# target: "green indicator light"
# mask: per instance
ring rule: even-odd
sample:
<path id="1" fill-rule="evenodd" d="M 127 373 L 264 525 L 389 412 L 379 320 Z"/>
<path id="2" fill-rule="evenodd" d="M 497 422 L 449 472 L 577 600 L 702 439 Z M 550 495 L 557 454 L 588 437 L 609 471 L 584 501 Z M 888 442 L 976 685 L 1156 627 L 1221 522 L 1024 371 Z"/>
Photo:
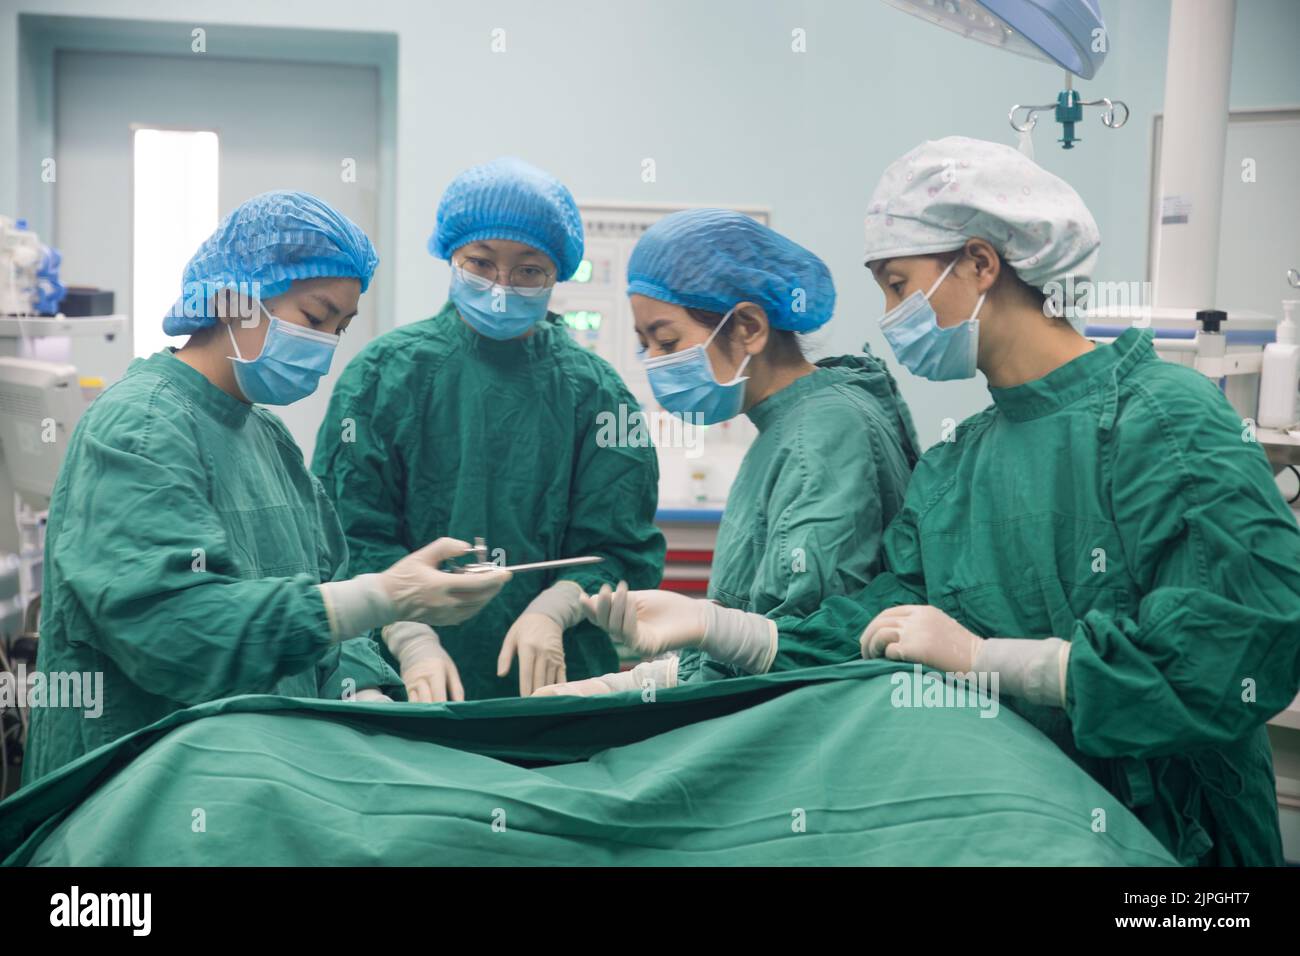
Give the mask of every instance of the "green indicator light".
<path id="1" fill-rule="evenodd" d="M 584 259 L 581 262 L 576 272 L 570 281 L 581 283 L 586 283 L 590 281 L 593 271 L 592 261 Z"/>
<path id="2" fill-rule="evenodd" d="M 564 322 L 571 328 L 578 331 L 585 331 L 598 330 L 601 324 L 603 316 L 599 311 L 580 310 L 567 312 L 563 315 Z"/>

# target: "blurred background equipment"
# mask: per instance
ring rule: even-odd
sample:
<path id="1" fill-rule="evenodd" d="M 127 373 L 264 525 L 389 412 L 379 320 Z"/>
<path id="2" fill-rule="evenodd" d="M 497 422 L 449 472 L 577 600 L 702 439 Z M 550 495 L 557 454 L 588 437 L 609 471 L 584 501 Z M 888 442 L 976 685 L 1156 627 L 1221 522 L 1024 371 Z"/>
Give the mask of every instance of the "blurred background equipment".
<path id="1" fill-rule="evenodd" d="M 27 359 L 0 357 L 0 454 L 7 477 L 14 490 L 14 513 L 19 536 L 20 595 L 24 609 L 41 593 L 44 535 L 50 500 L 69 440 L 86 404 L 74 366 Z"/>
<path id="2" fill-rule="evenodd" d="M 66 290 L 59 280 L 60 252 L 42 243 L 38 235 L 29 229 L 25 219 L 12 220 L 0 215 L 0 315 L 53 315 L 57 310 Z"/>
<path id="3" fill-rule="evenodd" d="M 114 304 L 114 296 L 113 291 L 81 286 L 67 286 L 59 312 L 66 317 L 104 316 L 113 314 Z"/>
<path id="4" fill-rule="evenodd" d="M 26 495 L 40 495 L 38 472 L 54 460 L 46 456 L 55 454 L 61 462 L 65 443 L 54 449 L 42 448 L 38 461 L 10 461 L 12 443 L 19 442 L 20 419 L 14 418 L 33 401 L 45 401 L 33 395 L 34 382 L 50 374 L 50 368 L 72 369 L 72 390 L 57 393 L 62 412 L 54 418 L 66 428 L 55 433 L 63 444 L 80 414 L 72 415 L 74 398 L 83 407 L 105 387 L 122 377 L 131 359 L 128 317 L 112 315 L 81 318 L 0 316 L 0 362 L 6 363 L 7 410 L 0 413 L 0 424 L 9 437 L 0 441 L 0 555 L 19 553 L 23 541 L 14 510 L 9 504 L 21 490 L 15 483 L 14 474 L 24 483 Z M 38 502 L 34 506 L 41 510 L 46 506 Z"/>
<path id="5" fill-rule="evenodd" d="M 1278 324 L 1275 342 L 1265 346 L 1261 376 L 1258 422 L 1260 426 L 1287 431 L 1300 428 L 1300 357 L 1300 336 L 1297 332 L 1295 312 L 1298 300 L 1285 300 L 1283 304 L 1283 320 Z"/>
<path id="6" fill-rule="evenodd" d="M 74 366 L 12 357 L 0 357 L 0 460 L 8 485 L 12 486 L 12 516 L 19 537 L 16 551 L 0 551 L 0 680 L 7 686 L 0 698 L 0 796 L 17 787 L 28 714 L 14 703 L 25 696 L 15 693 L 18 679 L 35 672 L 45 536 L 50 498 L 71 434 L 87 403 Z"/>
<path id="7" fill-rule="evenodd" d="M 20 698 L 17 685 L 18 674 L 35 672 L 36 642 L 31 632 L 39 612 L 39 601 L 25 609 L 21 597 L 19 557 L 13 554 L 0 554 L 0 687 L 4 689 L 0 694 L 0 800 L 16 790 L 20 781 L 23 749 L 25 745 L 28 714 L 16 705 Z"/>

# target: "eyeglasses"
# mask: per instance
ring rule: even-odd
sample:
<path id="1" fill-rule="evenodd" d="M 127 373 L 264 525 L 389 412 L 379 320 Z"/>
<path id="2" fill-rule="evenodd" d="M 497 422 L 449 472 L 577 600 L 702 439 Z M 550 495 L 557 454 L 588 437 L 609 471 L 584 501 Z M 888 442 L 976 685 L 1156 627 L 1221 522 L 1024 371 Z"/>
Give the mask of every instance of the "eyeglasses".
<path id="1" fill-rule="evenodd" d="M 494 285 L 502 285 L 509 291 L 525 297 L 534 297 L 542 295 L 554 284 L 555 274 L 535 265 L 527 264 L 517 265 L 510 270 L 505 283 L 500 283 L 500 270 L 493 261 L 474 256 L 466 256 L 454 265 L 464 280 L 471 285 L 480 289 L 487 289 Z"/>

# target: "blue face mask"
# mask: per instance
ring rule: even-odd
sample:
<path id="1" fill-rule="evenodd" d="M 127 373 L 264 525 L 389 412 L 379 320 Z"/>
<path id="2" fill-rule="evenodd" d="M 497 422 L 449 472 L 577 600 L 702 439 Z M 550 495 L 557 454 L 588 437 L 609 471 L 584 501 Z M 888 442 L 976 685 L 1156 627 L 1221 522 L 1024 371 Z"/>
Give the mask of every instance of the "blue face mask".
<path id="1" fill-rule="evenodd" d="M 941 381 L 972 378 L 977 370 L 978 316 L 985 297 L 981 294 L 969 319 L 953 327 L 940 327 L 929 298 L 952 270 L 958 260 L 954 259 L 925 294 L 915 291 L 881 318 L 880 327 L 899 361 L 913 373 L 933 381 Z"/>
<path id="2" fill-rule="evenodd" d="M 449 296 L 462 317 L 480 334 L 496 340 L 506 340 L 520 337 L 545 316 L 552 289 L 538 290 L 540 294 L 533 296 L 525 295 L 453 266 Z"/>
<path id="3" fill-rule="evenodd" d="M 289 323 L 273 316 L 261 306 L 270 322 L 260 354 L 255 359 L 247 360 L 241 357 L 230 324 L 226 326 L 237 355 L 231 357 L 236 381 L 241 391 L 250 402 L 273 405 L 288 405 L 310 395 L 316 390 L 320 378 L 329 371 L 331 361 L 339 342 L 338 336 Z"/>
<path id="4" fill-rule="evenodd" d="M 751 356 L 746 355 L 732 381 L 723 384 L 717 381 L 706 350 L 733 313 L 731 309 L 704 343 L 670 354 L 646 360 L 644 366 L 651 386 L 657 400 L 667 411 L 680 415 L 693 414 L 699 416 L 696 420 L 704 424 L 716 424 L 736 416 L 742 408 L 746 378 L 740 377 Z"/>

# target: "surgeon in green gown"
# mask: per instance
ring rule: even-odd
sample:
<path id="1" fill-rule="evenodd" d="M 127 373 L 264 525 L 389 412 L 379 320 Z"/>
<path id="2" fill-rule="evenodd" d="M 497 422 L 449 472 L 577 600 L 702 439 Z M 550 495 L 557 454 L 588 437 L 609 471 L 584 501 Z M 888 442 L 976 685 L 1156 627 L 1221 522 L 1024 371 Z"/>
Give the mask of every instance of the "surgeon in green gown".
<path id="1" fill-rule="evenodd" d="M 670 214 L 649 228 L 636 245 L 628 264 L 629 292 L 650 384 L 661 404 L 691 424 L 715 424 L 744 412 L 759 430 L 730 488 L 715 547 L 707 598 L 723 607 L 775 617 L 811 614 L 825 598 L 859 591 L 881 568 L 881 535 L 899 509 L 919 451 L 910 413 L 884 363 L 869 353 L 807 361 L 797 336 L 821 328 L 832 318 L 836 294 L 829 270 L 815 254 L 745 215 L 722 209 L 696 209 Z M 543 694 L 596 694 L 637 687 L 650 678 L 658 687 L 738 675 L 740 668 L 696 646 L 625 672 L 543 688 Z M 841 647 L 813 642 L 799 651 L 806 665 L 838 662 Z M 707 455 L 708 431 L 701 438 Z"/>
<path id="2" fill-rule="evenodd" d="M 190 334 L 185 346 L 140 359 L 84 413 L 70 441 L 53 493 L 47 530 L 38 669 L 48 690 L 33 704 L 23 783 L 28 783 L 97 748 L 187 706 L 239 693 L 382 700 L 403 685 L 364 635 L 392 621 L 414 617 L 435 623 L 465 620 L 480 610 L 510 577 L 505 572 L 467 578 L 438 570 L 442 561 L 465 552 L 465 542 L 436 541 L 375 574 L 349 577 L 345 537 L 324 490 L 307 470 L 300 450 L 280 420 L 260 405 L 286 405 L 313 392 L 379 261 L 366 234 L 327 204 L 302 192 L 271 192 L 244 202 L 202 244 L 185 270 L 183 293 L 163 323 L 168 335 Z"/>
<path id="3" fill-rule="evenodd" d="M 1080 334 L 1083 322 L 1069 291 L 1085 289 L 1100 245 L 1096 224 L 1077 192 L 1011 148 L 958 136 L 920 145 L 887 169 L 868 207 L 866 262 L 883 290 L 888 310 L 880 325 L 900 361 L 914 373 L 943 382 L 985 373 L 994 402 L 921 457 L 900 512 L 883 537 L 885 571 L 854 596 L 831 598 L 811 617 L 780 619 L 778 645 L 840 641 L 844 656 L 887 657 L 955 674 L 984 673 L 999 680 L 999 694 L 1125 803 L 1182 863 L 1190 865 L 1277 865 L 1283 861 L 1267 722 L 1300 692 L 1300 529 L 1282 500 L 1250 422 L 1231 407 L 1215 383 L 1193 369 L 1159 360 L 1148 328 L 1130 328 L 1111 343 L 1094 344 Z M 613 633 L 648 652 L 700 644 L 712 626 L 762 640 L 757 622 L 715 621 L 679 595 L 621 591 L 592 600 L 589 611 Z"/>
<path id="4" fill-rule="evenodd" d="M 583 225 L 573 196 L 556 178 L 517 159 L 500 159 L 460 173 L 443 194 L 428 250 L 451 263 L 450 299 L 435 316 L 382 335 L 350 363 L 337 384 L 318 438 L 312 467 L 333 496 L 345 528 L 355 569 L 376 570 L 431 536 L 483 537 L 492 560 L 510 565 L 593 554 L 604 559 L 600 564 L 518 575 L 489 609 L 465 627 L 430 628 L 411 621 L 389 626 L 381 635 L 414 701 L 440 701 L 523 695 L 557 680 L 603 673 L 618 665 L 609 637 L 581 619 L 581 594 L 622 578 L 653 588 L 663 575 L 664 540 L 654 525 L 658 488 L 657 460 L 653 446 L 610 443 L 602 438 L 605 416 L 624 421 L 638 406 L 610 364 L 573 342 L 560 316 L 546 310 L 554 284 L 572 277 L 583 259 Z"/>

